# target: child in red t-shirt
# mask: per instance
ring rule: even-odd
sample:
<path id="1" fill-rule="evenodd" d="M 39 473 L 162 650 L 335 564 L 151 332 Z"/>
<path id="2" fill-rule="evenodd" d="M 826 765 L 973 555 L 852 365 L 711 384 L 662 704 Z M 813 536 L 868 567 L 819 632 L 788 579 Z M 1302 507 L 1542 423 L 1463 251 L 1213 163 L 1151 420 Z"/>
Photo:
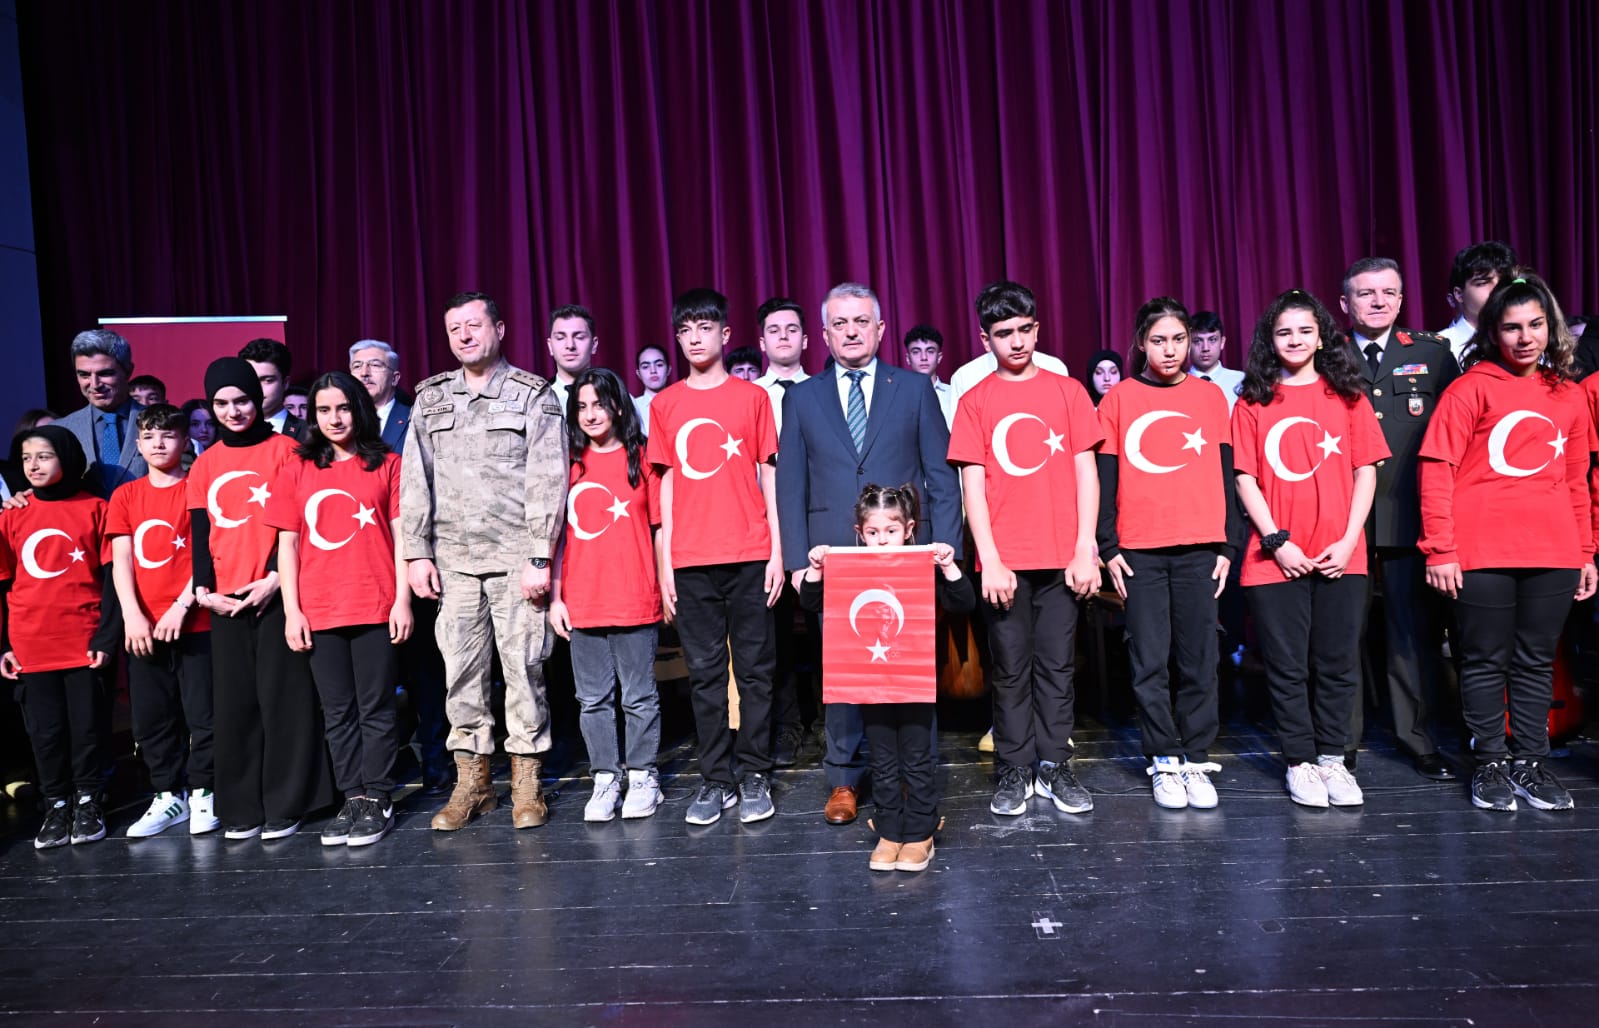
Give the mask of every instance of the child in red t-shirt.
<path id="1" fill-rule="evenodd" d="M 75 435 L 57 425 L 28 429 L 13 440 L 11 458 L 33 488 L 32 503 L 0 513 L 0 582 L 11 582 L 4 604 L 4 641 L 0 643 L 0 677 L 20 682 L 21 704 L 46 804 L 46 816 L 34 843 L 37 850 L 103 839 L 106 829 L 97 794 L 103 783 L 101 718 L 104 690 L 99 674 L 121 630 L 120 613 L 109 583 L 110 548 L 105 535 L 106 503 L 82 488 L 87 459 Z"/>
<path id="2" fill-rule="evenodd" d="M 1207 757 L 1218 730 L 1217 633 L 1218 600 L 1245 528 L 1234 499 L 1233 467 L 1227 399 L 1213 384 L 1187 373 L 1190 325 L 1186 307 L 1163 296 L 1145 303 L 1137 314 L 1130 376 L 1112 388 L 1097 407 L 1106 438 L 1098 458 L 1100 484 L 1099 551 L 1116 591 L 1125 600 L 1132 683 L 1155 802 L 1165 808 L 1216 807 L 1219 798 L 1206 773 L 1221 769 Z M 1176 667 L 1175 697 L 1169 669 Z"/>
<path id="3" fill-rule="evenodd" d="M 651 816 L 661 801 L 656 761 L 660 738 L 660 710 L 654 671 L 661 606 L 655 529 L 660 525 L 660 480 L 654 468 L 644 458 L 645 440 L 637 413 L 620 379 L 610 370 L 591 368 L 581 373 L 570 388 L 566 418 L 572 464 L 563 544 L 555 564 L 550 619 L 556 633 L 570 640 L 575 689 L 581 706 L 580 723 L 595 784 L 583 818 L 594 823 L 613 820 L 619 805 L 624 819 Z M 625 725 L 627 793 L 622 797 L 615 708 L 619 686 Z"/>
<path id="4" fill-rule="evenodd" d="M 1464 355 L 1467 370 L 1443 394 L 1420 449 L 1421 539 L 1428 583 L 1453 600 L 1462 711 L 1472 737 L 1474 806 L 1485 809 L 1515 810 L 1518 796 L 1537 809 L 1572 809 L 1572 796 L 1542 764 L 1549 754 L 1548 716 L 1552 700 L 1553 661 L 1571 603 L 1595 594 L 1594 528 L 1588 469 L 1597 441 L 1585 396 L 1594 397 L 1599 375 L 1574 385 L 1574 341 L 1546 284 L 1531 273 L 1499 283 L 1480 311 L 1477 333 Z M 1512 738 L 1506 738 L 1507 708 Z"/>
<path id="5" fill-rule="evenodd" d="M 676 623 L 689 671 L 703 782 L 685 817 L 691 825 L 711 824 L 736 803 L 743 823 L 769 818 L 774 812 L 770 794 L 770 713 L 776 644 L 771 609 L 784 585 L 774 479 L 777 442 L 770 399 L 763 388 L 728 375 L 721 356 L 729 335 L 726 298 L 711 289 L 694 289 L 674 301 L 673 326 L 690 368 L 687 378 L 659 392 L 652 401 L 646 458 L 661 472 L 662 552 L 660 581 L 665 615 Z M 739 694 L 740 727 L 735 744 L 728 718 L 727 676 L 730 651 Z M 739 777 L 735 788 L 735 755 Z"/>
<path id="6" fill-rule="evenodd" d="M 873 801 L 876 809 L 874 826 L 880 837 L 869 859 L 870 870 L 920 872 L 930 864 L 935 849 L 934 836 L 942 821 L 937 812 L 939 798 L 933 740 L 935 732 L 935 703 L 876 703 L 859 705 L 871 753 Z M 919 508 L 918 487 L 912 484 L 889 488 L 873 484 L 866 486 L 855 506 L 856 534 L 865 547 L 902 547 L 914 539 Z M 976 604 L 970 580 L 963 575 L 950 544 L 933 543 L 930 562 L 935 566 L 936 605 L 951 613 L 969 612 Z M 801 608 L 821 615 L 824 601 L 823 580 L 829 546 L 812 547 L 799 589 Z"/>
<path id="7" fill-rule="evenodd" d="M 337 371 L 319 376 L 309 387 L 310 419 L 306 441 L 279 473 L 265 519 L 278 531 L 278 568 L 281 582 L 287 645 L 295 653 L 306 653 L 323 710 L 335 781 L 346 801 L 321 834 L 322 846 L 366 846 L 380 841 L 393 827 L 393 768 L 399 745 L 394 685 L 398 678 L 397 646 L 409 638 L 414 626 L 404 561 L 396 559 L 395 536 L 398 530 L 400 457 L 387 449 L 374 403 L 365 388 L 347 372 Z"/>
<path id="8" fill-rule="evenodd" d="M 1000 281 L 983 288 L 976 301 L 982 341 L 997 360 L 997 370 L 959 398 L 947 459 L 960 468 L 969 524 L 975 544 L 991 645 L 994 719 L 993 734 L 998 781 L 989 810 L 1002 815 L 1021 815 L 1030 795 L 1048 796 L 1061 811 L 1080 814 L 1094 808 L 1091 793 L 1078 782 L 1069 764 L 1073 752 L 1075 632 L 1079 602 L 1099 588 L 1094 537 L 1100 500 L 1095 454 L 1104 437 L 1087 390 L 1071 378 L 1042 372 L 1033 361 L 1039 326 L 1033 293 L 1015 282 Z"/>
<path id="9" fill-rule="evenodd" d="M 219 827 L 214 798 L 212 669 L 209 614 L 194 604 L 189 519 L 183 461 L 188 442 L 189 418 L 176 407 L 162 403 L 141 410 L 135 421 L 139 451 L 149 467 L 148 476 L 125 484 L 112 494 L 107 529 L 112 545 L 114 577 L 124 619 L 124 645 L 131 658 L 128 665 L 130 707 L 139 754 L 147 766 L 155 794 L 146 812 L 128 829 L 128 838 L 146 838 L 187 820 L 191 834 L 203 834 Z"/>
<path id="10" fill-rule="evenodd" d="M 277 532 L 267 521 L 267 509 L 280 469 L 295 457 L 295 440 L 276 433 L 261 416 L 262 386 L 251 363 L 238 358 L 220 358 L 207 367 L 205 385 L 219 440 L 196 459 L 187 482 L 196 603 L 212 615 L 216 807 L 227 839 L 280 839 L 296 834 L 305 815 L 335 801 L 320 713 L 307 657 L 288 648 L 277 564 Z"/>
<path id="11" fill-rule="evenodd" d="M 1360 679 L 1358 647 L 1366 597 L 1366 551 L 1363 530 L 1375 493 L 1376 463 L 1390 456 L 1354 359 L 1323 304 L 1297 288 L 1277 297 L 1257 322 L 1232 427 L 1237 490 L 1255 530 L 1245 552 L 1241 577 L 1259 635 L 1273 709 L 1288 768 L 1287 787 L 1293 802 L 1315 807 L 1360 805 L 1364 796 L 1344 760 L 1345 741 Z M 1313 700 L 1309 683 L 1313 669 L 1316 683 Z"/>

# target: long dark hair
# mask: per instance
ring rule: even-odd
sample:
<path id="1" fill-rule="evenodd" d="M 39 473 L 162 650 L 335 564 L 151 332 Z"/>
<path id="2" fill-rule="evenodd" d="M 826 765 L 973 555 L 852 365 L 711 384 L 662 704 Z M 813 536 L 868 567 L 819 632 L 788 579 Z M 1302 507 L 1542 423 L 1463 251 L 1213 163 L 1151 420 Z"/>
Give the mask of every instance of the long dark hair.
<path id="1" fill-rule="evenodd" d="M 325 389 L 336 389 L 344 394 L 351 407 L 355 441 L 354 449 L 367 471 L 375 471 L 383 465 L 389 451 L 381 436 L 381 427 L 374 403 L 363 385 L 346 371 L 333 371 L 321 375 L 313 381 L 308 390 L 308 438 L 297 448 L 298 456 L 324 469 L 334 462 L 334 445 L 322 434 L 316 415 L 316 396 Z"/>
<path id="2" fill-rule="evenodd" d="M 642 480 L 642 455 L 645 439 L 637 412 L 620 378 L 608 369 L 591 367 L 578 375 L 568 390 L 566 420 L 569 447 L 572 462 L 585 474 L 584 456 L 591 442 L 578 421 L 579 394 L 584 386 L 592 386 L 599 402 L 611 415 L 614 433 L 626 452 L 629 485 L 636 488 Z"/>
<path id="3" fill-rule="evenodd" d="M 1468 368 L 1484 360 L 1498 361 L 1500 357 L 1497 330 L 1507 308 L 1536 301 L 1544 312 L 1548 323 L 1548 342 L 1538 369 L 1549 385 L 1576 378 L 1575 354 L 1577 342 L 1552 291 L 1543 279 L 1530 271 L 1520 268 L 1515 279 L 1502 278 L 1485 303 L 1479 315 L 1477 329 L 1462 356 L 1462 366 Z"/>
<path id="4" fill-rule="evenodd" d="M 1162 296 L 1151 299 L 1142 305 L 1135 316 L 1135 327 L 1132 344 L 1128 357 L 1130 377 L 1141 375 L 1149 363 L 1143 345 L 1149 333 L 1157 322 L 1166 317 L 1176 318 L 1182 325 L 1186 334 L 1192 332 L 1190 315 L 1186 307 L 1177 299 Z M 1187 367 L 1188 361 L 1184 360 L 1183 367 Z"/>
<path id="5" fill-rule="evenodd" d="M 1238 395 L 1247 402 L 1261 406 L 1269 405 L 1276 395 L 1283 368 L 1274 345 L 1274 334 L 1277 320 L 1287 310 L 1309 311 L 1316 322 L 1321 342 L 1314 354 L 1313 362 L 1325 385 L 1346 402 L 1355 402 L 1364 392 L 1362 376 L 1344 336 L 1337 328 L 1328 309 L 1314 296 L 1302 290 L 1293 289 L 1279 295 L 1258 318 L 1246 362 L 1245 377 Z"/>

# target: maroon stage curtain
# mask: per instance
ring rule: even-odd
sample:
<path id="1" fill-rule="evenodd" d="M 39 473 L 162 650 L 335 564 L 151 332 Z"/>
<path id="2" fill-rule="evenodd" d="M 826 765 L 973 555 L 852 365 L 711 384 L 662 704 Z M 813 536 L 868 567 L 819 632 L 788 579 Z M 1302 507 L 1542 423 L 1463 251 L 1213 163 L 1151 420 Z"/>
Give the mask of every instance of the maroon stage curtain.
<path id="1" fill-rule="evenodd" d="M 1406 326 L 1437 329 L 1451 318 L 1443 302 L 1452 252 L 1474 239 L 1501 237 L 1548 275 L 1573 310 L 1599 307 L 1598 89 L 1587 64 L 1599 59 L 1599 4 L 1567 3 L 1121 0 L 1105 3 L 933 0 L 716 0 L 539 2 L 346 0 L 53 2 L 19 2 L 43 306 L 53 395 L 71 397 L 64 347 L 99 314 L 286 313 L 302 379 L 314 368 L 344 367 L 347 344 L 361 337 L 387 338 L 404 354 L 406 382 L 450 366 L 439 306 L 456 289 L 483 288 L 506 308 L 512 359 L 547 372 L 544 314 L 556 303 L 583 302 L 596 311 L 602 363 L 628 370 L 640 344 L 669 342 L 673 293 L 707 283 L 730 295 L 736 344 L 755 342 L 754 308 L 768 294 L 788 293 L 813 311 L 830 283 L 858 278 L 881 292 L 892 339 L 883 356 L 901 361 L 900 336 L 917 320 L 940 325 L 949 343 L 944 373 L 979 348 L 971 299 L 984 281 L 1014 276 L 1039 292 L 1046 347 L 1076 365 L 1102 344 L 1125 350 L 1136 305 L 1157 293 L 1218 310 L 1229 326 L 1229 363 L 1237 364 L 1255 314 L 1279 290 L 1300 285 L 1334 304 L 1342 268 L 1359 255 L 1393 255 L 1407 271 Z M 826 350 L 813 312 L 808 361 L 819 366 Z"/>

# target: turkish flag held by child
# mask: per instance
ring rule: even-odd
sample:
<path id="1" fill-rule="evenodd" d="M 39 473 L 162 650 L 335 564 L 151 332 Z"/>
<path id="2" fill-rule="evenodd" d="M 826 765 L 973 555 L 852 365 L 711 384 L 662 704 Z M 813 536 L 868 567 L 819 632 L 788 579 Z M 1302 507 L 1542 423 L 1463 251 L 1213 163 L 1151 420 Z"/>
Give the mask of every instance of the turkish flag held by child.
<path id="1" fill-rule="evenodd" d="M 934 565 L 927 546 L 904 547 L 830 547 L 825 562 L 823 615 L 824 703 L 932 703 L 936 701 Z"/>

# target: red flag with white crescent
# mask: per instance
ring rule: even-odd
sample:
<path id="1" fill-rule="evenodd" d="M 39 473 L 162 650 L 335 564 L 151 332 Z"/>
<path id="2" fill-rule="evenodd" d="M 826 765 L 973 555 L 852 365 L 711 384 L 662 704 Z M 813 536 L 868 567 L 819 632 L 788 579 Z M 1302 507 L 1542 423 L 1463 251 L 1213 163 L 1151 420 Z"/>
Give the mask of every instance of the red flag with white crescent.
<path id="1" fill-rule="evenodd" d="M 831 547 L 827 554 L 824 573 L 823 647 L 824 664 L 824 702 L 862 704 L 936 701 L 934 567 L 929 546 L 905 547 Z"/>

